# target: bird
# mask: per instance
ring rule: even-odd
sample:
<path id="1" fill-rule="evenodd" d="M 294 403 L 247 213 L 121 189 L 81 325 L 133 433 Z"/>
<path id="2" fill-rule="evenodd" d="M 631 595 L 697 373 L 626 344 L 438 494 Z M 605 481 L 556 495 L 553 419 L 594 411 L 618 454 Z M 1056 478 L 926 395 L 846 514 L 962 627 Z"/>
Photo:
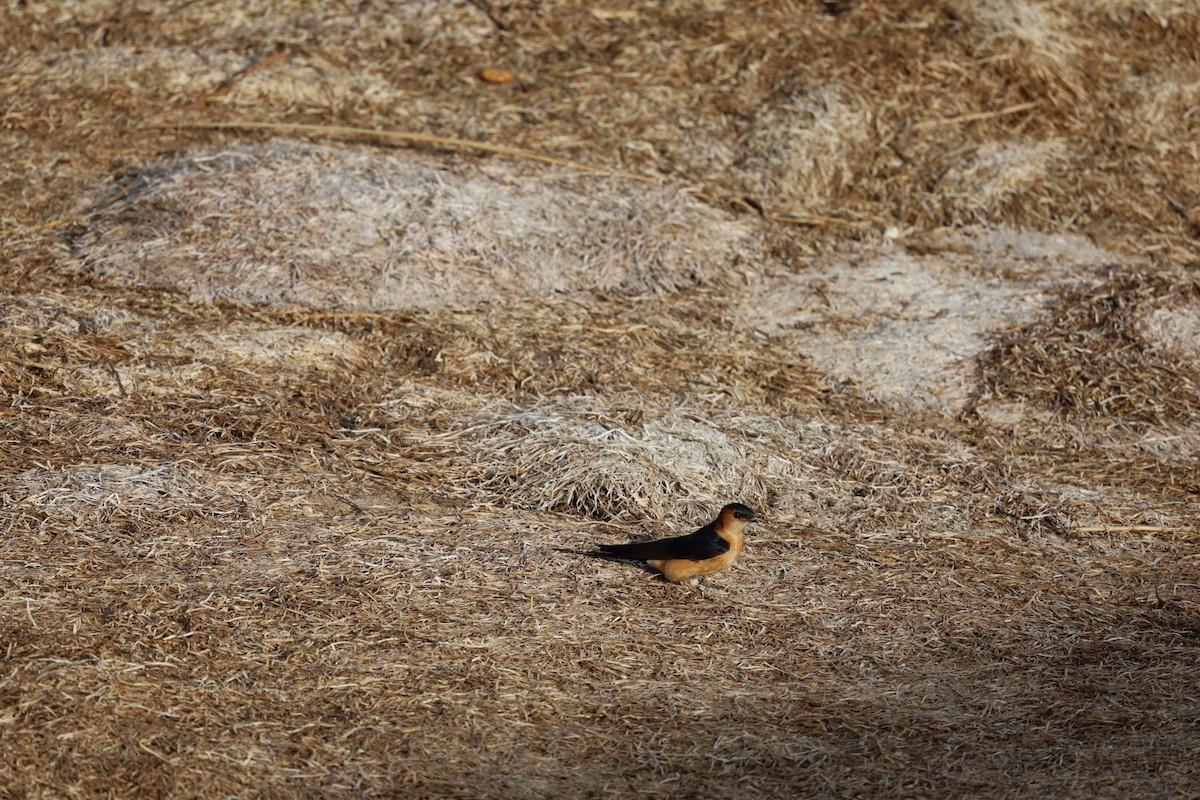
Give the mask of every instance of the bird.
<path id="1" fill-rule="evenodd" d="M 593 551 L 582 553 L 591 556 L 643 561 L 660 572 L 669 582 L 696 587 L 700 577 L 713 574 L 729 568 L 742 552 L 744 545 L 744 532 L 747 524 L 755 520 L 755 511 L 742 503 L 731 503 L 723 507 L 715 520 L 690 534 L 651 541 L 622 544 L 601 544 Z"/>

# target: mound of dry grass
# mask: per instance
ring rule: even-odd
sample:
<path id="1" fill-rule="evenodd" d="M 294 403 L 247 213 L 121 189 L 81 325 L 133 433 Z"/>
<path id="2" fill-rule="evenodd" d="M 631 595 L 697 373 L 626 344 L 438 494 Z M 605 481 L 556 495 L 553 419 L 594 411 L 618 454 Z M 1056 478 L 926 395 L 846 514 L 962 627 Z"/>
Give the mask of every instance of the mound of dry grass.
<path id="1" fill-rule="evenodd" d="M 845 86 L 833 85 L 803 85 L 774 97 L 754 114 L 743 137 L 742 154 L 737 163 L 733 179 L 745 181 L 746 192 L 772 214 L 797 214 L 826 206 L 830 197 L 840 193 L 854 178 L 853 166 L 866 156 L 873 135 L 873 121 L 865 103 Z"/>
<path id="2" fill-rule="evenodd" d="M 692 201 L 677 188 L 645 189 L 616 181 L 585 187 L 523 177 L 502 165 L 461 173 L 426 157 L 384 155 L 276 141 L 264 146 L 239 147 L 158 165 L 124 176 L 93 205 L 86 233 L 76 241 L 83 269 L 115 280 L 180 288 L 196 299 L 301 305 L 342 310 L 468 307 L 486 300 L 561 293 L 670 291 L 699 283 L 718 283 L 749 245 L 750 230 Z M 226 253 L 218 265 L 201 255 L 211 242 L 220 240 Z"/>

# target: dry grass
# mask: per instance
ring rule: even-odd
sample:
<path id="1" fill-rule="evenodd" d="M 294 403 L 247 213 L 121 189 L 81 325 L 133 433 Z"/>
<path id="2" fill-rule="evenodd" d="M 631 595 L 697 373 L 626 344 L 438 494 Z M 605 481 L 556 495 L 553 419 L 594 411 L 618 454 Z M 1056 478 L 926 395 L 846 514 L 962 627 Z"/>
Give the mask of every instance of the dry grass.
<path id="1" fill-rule="evenodd" d="M 472 167 L 465 174 L 430 158 L 393 159 L 383 154 L 273 141 L 264 146 L 232 147 L 194 159 L 180 159 L 125 173 L 89 205 L 89 231 L 74 238 L 82 273 L 153 285 L 185 286 L 193 300 L 225 299 L 254 304 L 298 304 L 335 310 L 382 311 L 404 308 L 465 308 L 490 300 L 588 290 L 627 293 L 673 290 L 718 280 L 736 254 L 750 246 L 749 228 L 718 215 L 674 187 L 651 188 L 619 179 L 603 182 L 521 176 L 503 164 L 491 165 L 482 176 Z M 226 252 L 220 264 L 208 264 L 202 256 L 211 241 L 220 239 Z"/>
<path id="2" fill-rule="evenodd" d="M 0 210 L 0 537 L 0 797 L 1188 797 L 1200 793 L 1195 665 L 1200 651 L 1200 430 L 1199 153 L 1200 11 L 1182 0 L 789 3 L 263 2 L 257 3 L 31 2 L 3 6 Z M 760 509 L 743 561 L 690 592 L 633 567 L 559 551 L 692 529 L 731 499 Z M 296 125 L 289 134 L 209 126 L 251 121 Z M 479 80 L 488 66 L 512 71 L 509 85 Z M 354 128 L 406 134 L 363 139 Z"/>

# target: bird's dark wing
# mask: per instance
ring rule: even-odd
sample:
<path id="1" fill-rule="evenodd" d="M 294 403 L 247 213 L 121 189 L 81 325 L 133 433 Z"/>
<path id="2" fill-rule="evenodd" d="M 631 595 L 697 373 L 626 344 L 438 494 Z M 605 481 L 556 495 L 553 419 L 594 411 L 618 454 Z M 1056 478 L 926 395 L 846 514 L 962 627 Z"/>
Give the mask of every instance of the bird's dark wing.
<path id="1" fill-rule="evenodd" d="M 614 557 L 640 560 L 659 559 L 663 560 L 680 559 L 699 561 L 716 557 L 728 551 L 731 546 L 718 535 L 715 524 L 710 524 L 692 534 L 646 542 L 597 546 L 600 552 Z"/>

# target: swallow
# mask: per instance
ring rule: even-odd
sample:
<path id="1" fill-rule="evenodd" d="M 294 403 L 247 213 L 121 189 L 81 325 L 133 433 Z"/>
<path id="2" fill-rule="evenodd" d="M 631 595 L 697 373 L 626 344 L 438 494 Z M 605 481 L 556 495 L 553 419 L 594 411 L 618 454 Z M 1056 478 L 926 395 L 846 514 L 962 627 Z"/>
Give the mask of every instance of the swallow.
<path id="1" fill-rule="evenodd" d="M 690 534 L 652 541 L 623 544 L 604 544 L 586 555 L 643 561 L 660 572 L 670 582 L 696 586 L 701 576 L 717 573 L 730 567 L 744 548 L 744 532 L 747 524 L 755 519 L 755 512 L 748 506 L 738 503 L 723 506 L 716 520 Z"/>

